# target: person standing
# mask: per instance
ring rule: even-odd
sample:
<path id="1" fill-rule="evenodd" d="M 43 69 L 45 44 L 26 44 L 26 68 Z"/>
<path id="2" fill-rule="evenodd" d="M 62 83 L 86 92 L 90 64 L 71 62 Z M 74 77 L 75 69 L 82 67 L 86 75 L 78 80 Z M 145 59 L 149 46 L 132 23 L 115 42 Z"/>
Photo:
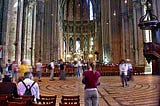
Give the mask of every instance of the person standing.
<path id="1" fill-rule="evenodd" d="M 81 58 L 77 63 L 77 77 L 80 77 L 81 69 L 81 65 L 82 67 L 81 62 Z"/>
<path id="2" fill-rule="evenodd" d="M 38 77 L 38 81 L 41 82 L 42 70 L 42 65 L 41 60 L 40 58 L 36 64 L 36 76 Z"/>
<path id="3" fill-rule="evenodd" d="M 17 75 L 18 71 L 18 65 L 15 60 L 14 62 L 13 60 L 12 67 L 12 75 L 13 81 L 14 79 L 17 83 L 18 79 Z"/>
<path id="4" fill-rule="evenodd" d="M 127 65 L 125 60 L 123 59 L 122 59 L 119 64 L 119 69 L 121 78 L 122 86 L 123 88 L 125 83 L 126 86 L 128 86 L 127 81 L 127 77 L 128 65 Z"/>
<path id="5" fill-rule="evenodd" d="M 83 79 L 85 79 L 85 81 L 83 83 L 85 84 L 85 88 L 84 95 L 85 106 L 98 106 L 98 93 L 97 86 L 100 85 L 99 79 L 100 75 L 101 74 L 97 71 L 96 70 L 96 62 L 88 64 L 88 70 L 84 71 L 83 74 Z"/>
<path id="6" fill-rule="evenodd" d="M 87 66 L 85 62 L 84 61 L 83 59 L 82 61 L 82 65 L 81 63 L 83 72 L 85 71 Z"/>
<path id="7" fill-rule="evenodd" d="M 54 66 L 54 61 L 53 59 L 50 63 L 50 81 L 56 80 L 54 78 L 54 72 L 55 64 Z"/>
<path id="8" fill-rule="evenodd" d="M 12 75 L 12 64 L 10 59 L 8 59 L 8 63 L 6 65 L 6 74 L 11 75 Z"/>
<path id="9" fill-rule="evenodd" d="M 60 80 L 65 80 L 66 78 L 65 65 L 62 59 L 60 59 L 60 63 L 59 67 L 60 71 Z"/>
<path id="10" fill-rule="evenodd" d="M 21 64 L 18 68 L 20 75 L 19 77 L 23 77 L 25 72 L 30 72 L 30 67 L 28 66 L 26 61 L 24 60 L 22 60 Z"/>

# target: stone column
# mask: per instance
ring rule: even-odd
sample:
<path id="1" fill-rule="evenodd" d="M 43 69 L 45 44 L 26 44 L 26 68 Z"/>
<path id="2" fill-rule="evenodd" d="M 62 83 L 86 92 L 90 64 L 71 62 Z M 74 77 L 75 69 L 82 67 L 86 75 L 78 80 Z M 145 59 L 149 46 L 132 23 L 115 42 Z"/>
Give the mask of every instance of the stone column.
<path id="1" fill-rule="evenodd" d="M 7 56 L 8 52 L 5 51 L 7 51 L 6 44 L 6 37 L 7 23 L 7 18 L 8 8 L 7 10 L 8 6 L 8 2 L 10 1 L 6 0 L 1 0 L 0 3 L 1 10 L 0 11 L 1 16 L 0 27 L 1 25 L 0 29 L 1 27 L 0 32 L 0 37 L 2 48 L 2 59 L 0 59 L 1 64 L 2 63 L 6 63 L 7 62 L 6 57 L 8 58 L 8 54 Z"/>
<path id="2" fill-rule="evenodd" d="M 5 55 L 6 55 L 5 59 L 8 60 L 6 59 L 11 59 L 11 61 L 15 60 L 15 48 L 17 44 L 16 41 L 16 36 L 17 20 L 17 9 L 18 5 L 15 4 L 18 4 L 18 0 L 10 0 L 8 3 L 8 9 L 7 20 L 7 24 L 6 22 L 7 26 L 6 37 L 5 41 L 6 43 L 5 47 L 6 47 Z"/>
<path id="3" fill-rule="evenodd" d="M 45 3 L 38 1 L 37 0 L 36 10 L 36 14 L 35 12 L 36 16 L 36 21 L 35 36 L 35 51 L 34 49 L 35 53 L 34 55 L 35 57 L 35 61 L 39 61 L 38 60 L 40 57 L 42 60 L 42 62 L 44 62 L 42 57 L 42 50 L 43 36 L 43 32 L 44 18 L 44 9 L 43 11 L 44 7 L 43 8 L 44 4 Z"/>
<path id="4" fill-rule="evenodd" d="M 22 27 L 22 22 L 23 8 L 23 1 L 19 0 L 18 0 L 17 13 L 17 22 L 16 35 L 16 39 L 15 44 L 16 48 L 15 53 L 15 59 L 17 63 L 19 63 L 21 58 L 21 41 Z"/>

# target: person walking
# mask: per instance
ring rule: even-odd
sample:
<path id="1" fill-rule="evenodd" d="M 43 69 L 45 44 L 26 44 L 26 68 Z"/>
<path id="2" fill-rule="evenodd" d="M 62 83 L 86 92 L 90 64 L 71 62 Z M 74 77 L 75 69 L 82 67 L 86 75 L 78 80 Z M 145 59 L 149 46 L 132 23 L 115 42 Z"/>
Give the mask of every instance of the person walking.
<path id="1" fill-rule="evenodd" d="M 127 77 L 128 65 L 127 65 L 125 60 L 123 59 L 122 59 L 119 64 L 119 68 L 121 79 L 122 87 L 124 87 L 124 83 L 127 87 L 128 86 L 127 81 Z"/>
<path id="2" fill-rule="evenodd" d="M 99 80 L 100 74 L 96 69 L 96 62 L 88 64 L 88 70 L 84 71 L 83 74 L 83 79 L 82 81 L 84 85 L 85 83 L 85 87 L 84 96 L 85 106 L 98 106 L 98 93 L 97 86 L 100 85 L 100 81 Z"/>
<path id="3" fill-rule="evenodd" d="M 38 81 L 41 82 L 43 82 L 41 80 L 42 72 L 42 68 L 43 66 L 41 62 L 41 60 L 40 58 L 36 64 L 36 76 L 38 77 Z"/>
<path id="4" fill-rule="evenodd" d="M 133 82 L 133 69 L 130 59 L 126 59 L 126 62 L 128 66 L 128 70 L 127 79 L 128 81 L 132 80 Z"/>

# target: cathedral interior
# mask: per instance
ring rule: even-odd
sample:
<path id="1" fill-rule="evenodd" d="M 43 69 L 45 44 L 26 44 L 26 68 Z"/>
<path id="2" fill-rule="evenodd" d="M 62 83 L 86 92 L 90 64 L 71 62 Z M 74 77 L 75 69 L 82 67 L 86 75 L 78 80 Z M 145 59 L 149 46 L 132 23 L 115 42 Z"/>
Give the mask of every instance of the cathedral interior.
<path id="1" fill-rule="evenodd" d="M 57 60 L 62 59 L 66 62 L 71 62 L 76 61 L 80 59 L 87 61 L 89 58 L 100 63 L 104 63 L 104 62 L 117 64 L 122 59 L 130 59 L 132 63 L 137 66 L 144 66 L 149 68 L 149 70 L 152 69 L 152 74 L 158 74 L 160 69 L 160 60 L 159 62 L 160 54 L 160 29 L 159 31 L 160 25 L 158 20 L 160 17 L 160 8 L 158 8 L 160 4 L 160 0 L 0 0 L 0 64 L 6 63 L 8 59 L 14 60 L 20 63 L 21 60 L 26 59 L 30 60 L 32 66 L 40 57 L 44 64 L 48 63 L 52 60 Z"/>

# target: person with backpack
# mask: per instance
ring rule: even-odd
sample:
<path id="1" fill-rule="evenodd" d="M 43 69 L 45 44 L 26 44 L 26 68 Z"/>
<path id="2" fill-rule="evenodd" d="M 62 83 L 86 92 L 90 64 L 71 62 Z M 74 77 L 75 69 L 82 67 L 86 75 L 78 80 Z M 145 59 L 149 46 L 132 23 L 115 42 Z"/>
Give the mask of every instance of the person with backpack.
<path id="1" fill-rule="evenodd" d="M 34 99 L 35 102 L 37 97 L 37 99 L 40 98 L 40 95 L 38 83 L 32 80 L 32 78 L 30 74 L 32 73 L 28 72 L 25 72 L 24 75 L 24 80 L 20 81 L 17 86 L 18 94 L 23 96 L 24 95 L 25 96 L 34 95 L 35 98 Z"/>

